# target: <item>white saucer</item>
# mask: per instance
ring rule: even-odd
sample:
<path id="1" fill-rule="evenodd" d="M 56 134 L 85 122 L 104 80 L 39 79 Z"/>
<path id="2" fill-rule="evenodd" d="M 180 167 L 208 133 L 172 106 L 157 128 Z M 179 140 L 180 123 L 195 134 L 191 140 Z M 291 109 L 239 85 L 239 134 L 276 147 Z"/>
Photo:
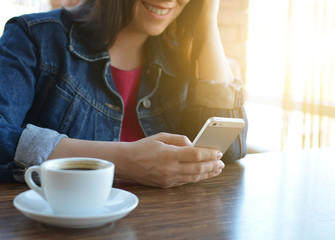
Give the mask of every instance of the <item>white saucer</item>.
<path id="1" fill-rule="evenodd" d="M 22 193 L 16 196 L 13 202 L 15 207 L 25 215 L 34 220 L 51 225 L 69 228 L 87 228 L 100 226 L 117 220 L 122 218 L 134 209 L 135 209 L 139 201 L 136 195 L 121 189 L 112 188 L 108 201 L 101 212 L 95 215 L 81 216 L 61 216 L 54 214 L 48 203 L 39 195 L 35 191 L 31 190 Z"/>

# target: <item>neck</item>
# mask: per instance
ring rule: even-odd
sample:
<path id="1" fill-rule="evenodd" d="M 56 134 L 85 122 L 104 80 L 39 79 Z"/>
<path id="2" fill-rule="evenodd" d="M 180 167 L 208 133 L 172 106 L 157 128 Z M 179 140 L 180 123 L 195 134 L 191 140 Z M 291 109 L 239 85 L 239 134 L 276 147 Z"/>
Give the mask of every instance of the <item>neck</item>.
<path id="1" fill-rule="evenodd" d="M 133 31 L 128 27 L 126 27 L 120 31 L 113 46 L 109 50 L 109 54 L 111 58 L 111 65 L 120 69 L 125 70 L 131 70 L 135 69 L 143 64 L 143 51 L 145 42 L 149 36 L 139 32 Z"/>

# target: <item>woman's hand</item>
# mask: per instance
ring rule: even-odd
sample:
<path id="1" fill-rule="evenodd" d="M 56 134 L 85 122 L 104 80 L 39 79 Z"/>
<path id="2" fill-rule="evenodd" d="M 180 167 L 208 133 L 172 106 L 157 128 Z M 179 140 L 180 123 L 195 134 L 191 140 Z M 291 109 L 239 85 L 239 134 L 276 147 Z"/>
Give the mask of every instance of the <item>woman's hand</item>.
<path id="1" fill-rule="evenodd" d="M 145 185 L 156 186 L 166 188 L 185 184 L 195 182 L 215 176 L 220 174 L 224 165 L 220 159 L 223 154 L 217 150 L 191 147 L 191 143 L 187 137 L 179 135 L 164 133 L 159 134 L 145 138 L 136 142 L 126 143 L 122 149 L 125 158 L 118 162 L 118 166 L 116 166 L 116 172 L 120 172 L 121 176 Z"/>
<path id="2" fill-rule="evenodd" d="M 67 157 L 91 157 L 109 160 L 115 164 L 115 176 L 131 180 L 141 184 L 166 188 L 185 184 L 195 182 L 215 176 L 220 174 L 224 165 L 221 160 L 222 154 L 219 150 L 192 147 L 191 143 L 187 137 L 179 135 L 164 133 L 159 134 L 139 140 L 135 142 L 123 142 L 91 141 L 67 138 L 63 138 L 58 144 L 52 153 L 50 154 L 49 159 Z"/>

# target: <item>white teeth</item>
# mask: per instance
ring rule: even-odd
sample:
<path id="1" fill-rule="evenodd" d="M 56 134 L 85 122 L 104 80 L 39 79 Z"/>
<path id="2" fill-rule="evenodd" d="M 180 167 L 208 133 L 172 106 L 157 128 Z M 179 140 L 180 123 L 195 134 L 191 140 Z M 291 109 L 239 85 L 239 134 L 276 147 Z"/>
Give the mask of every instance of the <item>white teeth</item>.
<path id="1" fill-rule="evenodd" d="M 161 16 L 166 15 L 169 11 L 169 9 L 163 9 L 157 8 L 147 4 L 148 3 L 144 3 L 145 7 L 152 12 L 156 14 Z"/>

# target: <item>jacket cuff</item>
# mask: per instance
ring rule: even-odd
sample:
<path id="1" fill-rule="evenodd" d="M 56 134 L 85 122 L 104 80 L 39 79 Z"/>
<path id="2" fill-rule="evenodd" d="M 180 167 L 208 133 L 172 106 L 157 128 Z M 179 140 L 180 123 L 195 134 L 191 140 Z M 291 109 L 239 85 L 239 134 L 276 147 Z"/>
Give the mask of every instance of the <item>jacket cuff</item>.
<path id="1" fill-rule="evenodd" d="M 29 124 L 28 124 L 22 133 L 17 146 L 14 159 L 15 163 L 18 167 L 14 173 L 14 178 L 18 181 L 22 182 L 25 171 L 29 166 L 38 165 L 47 160 L 49 156 L 54 149 L 62 138 L 67 137 L 66 135 L 62 134 L 50 129 L 42 128 Z"/>
<path id="2" fill-rule="evenodd" d="M 236 78 L 231 82 L 219 82 L 212 80 L 198 80 L 195 86 L 194 97 L 194 105 L 199 106 L 210 108 L 231 109 L 236 109 L 240 107 L 244 104 L 244 95 L 243 84 L 242 80 Z"/>

